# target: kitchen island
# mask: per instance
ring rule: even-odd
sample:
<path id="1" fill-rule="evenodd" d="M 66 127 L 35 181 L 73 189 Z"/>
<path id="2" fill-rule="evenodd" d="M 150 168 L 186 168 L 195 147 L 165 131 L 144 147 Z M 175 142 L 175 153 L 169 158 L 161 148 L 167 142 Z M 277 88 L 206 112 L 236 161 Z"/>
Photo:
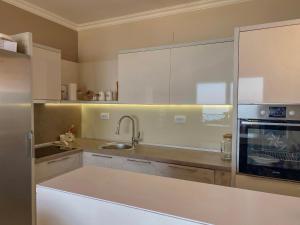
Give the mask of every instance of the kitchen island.
<path id="1" fill-rule="evenodd" d="M 204 224 L 227 225 L 300 225 L 300 198 L 284 196 L 226 187 L 201 183 L 129 172 L 97 167 L 87 166 L 37 185 L 37 217 L 38 225 L 121 225 L 185 225 Z"/>

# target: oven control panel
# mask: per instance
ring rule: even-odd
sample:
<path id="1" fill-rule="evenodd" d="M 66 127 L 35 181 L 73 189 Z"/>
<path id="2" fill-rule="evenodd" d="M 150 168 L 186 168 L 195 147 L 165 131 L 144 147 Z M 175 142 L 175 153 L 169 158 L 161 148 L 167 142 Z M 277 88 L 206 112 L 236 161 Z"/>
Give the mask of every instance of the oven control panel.
<path id="1" fill-rule="evenodd" d="M 260 119 L 269 120 L 267 119 L 274 120 L 285 120 L 300 121 L 300 104 L 298 105 L 265 105 L 267 104 L 256 105 L 252 104 L 254 105 L 238 105 L 238 118 L 241 119 Z"/>
<path id="2" fill-rule="evenodd" d="M 269 109 L 269 118 L 286 118 L 287 116 L 287 109 L 286 107 L 270 106 Z"/>

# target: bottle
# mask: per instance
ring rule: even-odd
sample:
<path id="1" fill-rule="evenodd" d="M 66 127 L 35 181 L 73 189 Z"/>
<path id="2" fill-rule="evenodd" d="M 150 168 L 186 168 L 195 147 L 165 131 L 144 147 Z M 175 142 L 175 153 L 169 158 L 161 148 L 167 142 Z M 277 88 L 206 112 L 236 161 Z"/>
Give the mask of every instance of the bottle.
<path id="1" fill-rule="evenodd" d="M 227 133 L 229 134 L 224 134 L 223 136 L 223 140 L 221 142 L 221 147 L 222 159 L 228 161 L 230 161 L 232 156 L 232 134 L 231 134 Z"/>

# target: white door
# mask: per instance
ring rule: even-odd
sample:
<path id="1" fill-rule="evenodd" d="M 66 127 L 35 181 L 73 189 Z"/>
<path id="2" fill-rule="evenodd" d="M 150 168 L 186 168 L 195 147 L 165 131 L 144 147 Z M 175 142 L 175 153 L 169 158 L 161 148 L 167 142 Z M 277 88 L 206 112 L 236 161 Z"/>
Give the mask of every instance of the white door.
<path id="1" fill-rule="evenodd" d="M 219 42 L 221 43 L 204 44 L 175 48 L 171 49 L 171 69 L 170 92 L 170 98 L 171 104 L 231 104 L 232 102 L 233 65 L 233 42 L 231 41 Z"/>
<path id="2" fill-rule="evenodd" d="M 123 103 L 140 104 L 169 104 L 169 90 L 170 68 L 170 49 L 165 49 L 161 50 L 145 51 L 120 54 L 118 59 L 119 89 L 119 102 Z"/>
<path id="3" fill-rule="evenodd" d="M 238 100 L 240 104 L 258 103 L 300 103 L 300 94 L 299 90 L 300 84 L 300 65 L 299 61 L 300 57 L 300 25 L 287 26 L 240 32 L 239 49 L 239 87 Z"/>
<path id="4" fill-rule="evenodd" d="M 59 50 L 52 49 L 42 46 L 36 45 L 33 47 L 32 66 L 32 95 L 34 100 L 61 100 L 61 54 Z"/>

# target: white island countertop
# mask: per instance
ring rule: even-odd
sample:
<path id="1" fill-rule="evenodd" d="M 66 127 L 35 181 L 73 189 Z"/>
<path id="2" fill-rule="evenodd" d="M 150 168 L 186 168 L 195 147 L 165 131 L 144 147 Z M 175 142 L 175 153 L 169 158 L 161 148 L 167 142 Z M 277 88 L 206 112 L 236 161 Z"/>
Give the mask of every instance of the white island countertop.
<path id="1" fill-rule="evenodd" d="M 163 177 L 135 173 L 124 171 L 88 166 L 58 177 L 38 185 L 38 188 L 49 188 L 85 196 L 90 198 L 102 200 L 160 213 L 216 225 L 300 225 L 300 198 L 258 192 L 201 183 L 186 181 Z"/>

